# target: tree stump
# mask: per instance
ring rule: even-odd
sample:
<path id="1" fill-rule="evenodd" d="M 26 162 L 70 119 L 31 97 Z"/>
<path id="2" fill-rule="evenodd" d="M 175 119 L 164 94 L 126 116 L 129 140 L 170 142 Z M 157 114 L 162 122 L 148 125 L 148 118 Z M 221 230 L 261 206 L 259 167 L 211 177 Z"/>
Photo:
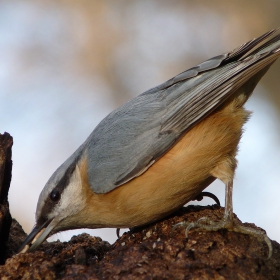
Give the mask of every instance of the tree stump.
<path id="1" fill-rule="evenodd" d="M 12 162 L 11 157 L 12 155 L 11 150 L 13 143 L 13 138 L 7 133 L 2 134 L 4 135 L 0 134 L 0 264 L 4 263 L 6 256 L 6 247 L 9 235 L 9 232 L 12 220 L 9 209 L 8 197 L 8 193 L 10 185 L 11 180 L 12 168 Z"/>

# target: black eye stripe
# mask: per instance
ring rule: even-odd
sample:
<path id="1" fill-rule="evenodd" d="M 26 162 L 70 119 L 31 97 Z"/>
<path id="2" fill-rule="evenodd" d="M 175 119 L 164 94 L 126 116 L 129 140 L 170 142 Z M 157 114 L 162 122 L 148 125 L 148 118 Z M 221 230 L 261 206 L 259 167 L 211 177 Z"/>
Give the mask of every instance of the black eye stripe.
<path id="1" fill-rule="evenodd" d="M 47 199 L 44 204 L 42 208 L 40 216 L 38 219 L 38 224 L 40 225 L 44 222 L 45 222 L 48 216 L 61 198 L 62 194 L 64 190 L 68 185 L 70 181 L 70 179 L 76 167 L 76 163 L 78 159 L 77 157 L 76 161 L 75 159 L 72 164 L 70 164 L 61 178 L 56 184 L 48 195 Z M 59 193 L 57 195 L 56 191 L 57 192 Z"/>
<path id="2" fill-rule="evenodd" d="M 60 180 L 53 190 L 50 192 L 49 197 L 50 198 L 52 202 L 57 202 L 59 201 L 64 190 L 68 185 L 70 181 L 70 179 L 74 171 L 76 166 L 75 161 L 74 163 L 70 165 L 64 175 Z"/>

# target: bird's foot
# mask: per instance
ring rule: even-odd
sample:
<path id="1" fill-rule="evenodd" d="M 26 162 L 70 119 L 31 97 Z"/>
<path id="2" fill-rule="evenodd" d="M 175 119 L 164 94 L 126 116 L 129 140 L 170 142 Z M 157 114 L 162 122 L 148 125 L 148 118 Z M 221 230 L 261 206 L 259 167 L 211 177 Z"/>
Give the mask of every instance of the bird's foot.
<path id="1" fill-rule="evenodd" d="M 200 194 L 193 199 L 191 200 L 194 201 L 201 201 L 204 197 L 208 197 L 213 199 L 216 203 L 219 207 L 220 206 L 220 202 L 218 198 L 213 194 L 209 192 L 201 192 Z M 120 228 L 117 228 L 116 230 L 116 234 L 119 239 L 120 237 Z"/>
<path id="2" fill-rule="evenodd" d="M 203 217 L 201 218 L 195 222 L 188 222 L 184 221 L 177 224 L 173 226 L 172 233 L 176 228 L 181 227 L 185 228 L 185 234 L 187 239 L 188 237 L 189 231 L 192 229 L 196 230 L 217 231 L 223 229 L 227 229 L 228 231 L 232 231 L 249 235 L 252 235 L 261 241 L 265 241 L 268 247 L 268 255 L 267 259 L 269 259 L 272 255 L 273 249 L 271 241 L 264 231 L 259 230 L 244 226 L 237 222 L 237 220 L 233 218 L 228 217 L 224 217 L 221 221 L 217 222 L 211 220 L 207 217 Z"/>

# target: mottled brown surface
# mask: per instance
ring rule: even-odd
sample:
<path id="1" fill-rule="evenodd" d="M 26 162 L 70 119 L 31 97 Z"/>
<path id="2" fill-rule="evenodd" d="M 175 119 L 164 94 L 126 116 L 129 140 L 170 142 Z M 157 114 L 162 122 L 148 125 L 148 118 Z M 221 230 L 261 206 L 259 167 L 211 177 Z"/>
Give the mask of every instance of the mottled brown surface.
<path id="1" fill-rule="evenodd" d="M 71 241 L 62 243 L 58 242 L 49 243 L 45 242 L 36 252 L 16 255 L 6 261 L 5 266 L 0 266 L 0 274 L 3 279 L 280 279 L 280 245 L 273 241 L 274 252 L 272 258 L 265 262 L 267 251 L 267 245 L 251 236 L 226 231 L 210 232 L 202 232 L 190 231 L 189 240 L 185 238 L 183 229 L 179 228 L 171 235 L 172 226 L 185 219 L 191 221 L 207 215 L 214 220 L 220 219 L 223 214 L 223 209 L 216 206 L 201 207 L 197 206 L 190 206 L 181 210 L 170 218 L 142 229 L 136 229 L 125 234 L 111 246 L 99 238 L 84 234 L 73 237 Z M 18 227 L 14 222 L 11 233 Z M 9 236 L 16 239 L 21 234 Z M 14 243 L 10 241 L 9 246 Z M 256 226 L 247 224 L 247 226 Z M 24 238 L 23 234 L 20 238 Z"/>
<path id="2" fill-rule="evenodd" d="M 21 246 L 22 242 L 26 237 L 27 235 L 22 228 L 22 226 L 14 219 L 12 219 L 12 223 L 10 228 L 10 232 L 8 241 L 7 246 L 6 258 L 10 258 L 11 257 L 18 252 L 19 247 Z"/>
<path id="3" fill-rule="evenodd" d="M 0 264 L 3 264 L 6 257 L 6 244 L 8 239 L 10 227 L 12 220 L 9 209 L 8 196 L 9 186 L 10 188 L 12 166 L 11 153 L 11 149 L 13 142 L 13 138 L 7 133 L 2 134 L 4 135 L 0 134 Z"/>

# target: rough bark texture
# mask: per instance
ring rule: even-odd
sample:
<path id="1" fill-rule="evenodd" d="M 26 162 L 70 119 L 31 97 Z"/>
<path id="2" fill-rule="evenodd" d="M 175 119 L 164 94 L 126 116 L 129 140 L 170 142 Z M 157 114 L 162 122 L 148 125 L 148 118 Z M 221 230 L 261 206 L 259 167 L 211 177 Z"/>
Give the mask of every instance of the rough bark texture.
<path id="1" fill-rule="evenodd" d="M 12 220 L 9 209 L 8 196 L 9 186 L 10 188 L 12 166 L 11 153 L 11 149 L 13 142 L 12 137 L 7 133 L 2 134 L 4 135 L 0 134 L 0 264 L 4 263 L 6 256 L 6 244 L 9 236 L 9 232 Z"/>
<path id="2" fill-rule="evenodd" d="M 273 241 L 274 252 L 272 258 L 265 260 L 268 250 L 266 244 L 251 236 L 225 231 L 211 232 L 191 231 L 188 239 L 185 238 L 184 229 L 178 228 L 171 234 L 173 225 L 184 220 L 192 221 L 207 215 L 215 221 L 222 218 L 224 209 L 217 206 L 202 207 L 198 206 L 189 206 L 176 213 L 169 218 L 141 229 L 136 229 L 123 234 L 112 246 L 97 237 L 92 237 L 86 234 L 75 236 L 68 242 L 55 242 L 42 244 L 36 252 L 15 255 L 18 246 L 25 236 L 20 226 L 14 221 L 11 230 L 9 245 L 9 257 L 4 266 L 0 266 L 0 274 L 3 279 L 255 279 L 280 279 L 280 245 Z M 253 224 L 246 225 L 256 228 Z"/>

